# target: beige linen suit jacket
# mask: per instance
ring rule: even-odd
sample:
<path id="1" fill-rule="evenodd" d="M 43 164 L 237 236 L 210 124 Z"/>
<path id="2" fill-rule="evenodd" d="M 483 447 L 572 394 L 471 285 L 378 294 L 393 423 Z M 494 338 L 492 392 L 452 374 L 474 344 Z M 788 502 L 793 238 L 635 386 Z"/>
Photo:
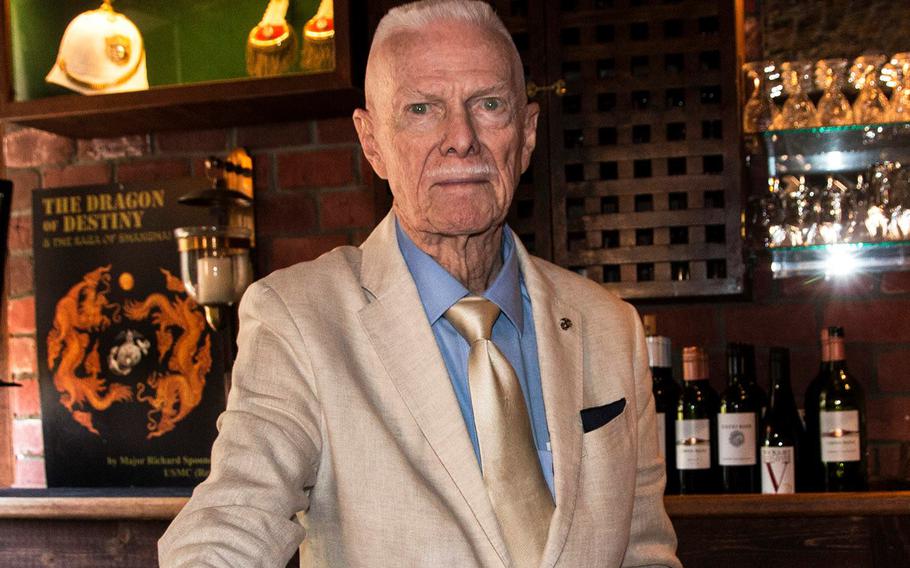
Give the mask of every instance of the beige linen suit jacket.
<path id="1" fill-rule="evenodd" d="M 324 567 L 501 567 L 511 565 L 445 365 L 398 245 L 391 213 L 359 248 L 343 246 L 315 260 L 276 272 L 252 285 L 241 301 L 239 343 L 228 407 L 219 420 L 220 433 L 213 447 L 211 472 L 158 544 L 161 566 L 283 566 L 301 543 L 301 565 Z M 554 461 L 556 506 L 541 567 L 681 566 L 675 556 L 676 538 L 663 506 L 664 467 L 658 456 L 655 412 L 643 333 L 636 311 L 597 284 L 529 255 L 516 238 L 518 261 L 531 299 L 538 343 L 541 378 Z M 623 412 L 596 430 L 584 434 L 579 411 L 626 399 Z"/>

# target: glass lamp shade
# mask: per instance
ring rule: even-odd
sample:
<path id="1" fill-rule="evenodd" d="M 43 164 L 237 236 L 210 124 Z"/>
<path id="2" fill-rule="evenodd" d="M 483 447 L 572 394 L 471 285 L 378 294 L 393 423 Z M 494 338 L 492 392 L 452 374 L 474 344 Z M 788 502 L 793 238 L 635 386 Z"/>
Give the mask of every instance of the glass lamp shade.
<path id="1" fill-rule="evenodd" d="M 180 256 L 181 278 L 188 293 L 199 304 L 208 306 L 233 304 L 238 301 L 252 281 L 252 267 L 250 259 L 251 233 L 248 228 L 232 226 L 194 226 L 178 228 L 174 231 Z"/>

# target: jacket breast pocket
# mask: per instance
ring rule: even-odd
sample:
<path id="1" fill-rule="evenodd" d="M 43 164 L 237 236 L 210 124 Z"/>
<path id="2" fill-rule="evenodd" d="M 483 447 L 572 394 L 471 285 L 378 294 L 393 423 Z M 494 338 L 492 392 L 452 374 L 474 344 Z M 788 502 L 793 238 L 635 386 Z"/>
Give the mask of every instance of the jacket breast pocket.
<path id="1" fill-rule="evenodd" d="M 605 425 L 621 414 L 625 408 L 626 404 L 626 399 L 622 398 L 611 403 L 599 406 L 587 408 L 580 411 L 580 415 L 583 427 L 583 432 L 588 433 L 598 429 Z"/>
<path id="2" fill-rule="evenodd" d="M 600 414 L 595 421 L 589 421 L 587 425 L 583 423 L 584 432 L 582 439 L 582 447 L 583 455 L 587 460 L 602 455 L 619 456 L 631 449 L 630 429 L 627 421 L 629 413 L 625 412 L 625 398 L 610 404 L 615 405 L 607 411 Z M 588 429 L 591 425 L 596 425 L 596 428 Z M 609 408 L 612 405 L 604 405 Z"/>

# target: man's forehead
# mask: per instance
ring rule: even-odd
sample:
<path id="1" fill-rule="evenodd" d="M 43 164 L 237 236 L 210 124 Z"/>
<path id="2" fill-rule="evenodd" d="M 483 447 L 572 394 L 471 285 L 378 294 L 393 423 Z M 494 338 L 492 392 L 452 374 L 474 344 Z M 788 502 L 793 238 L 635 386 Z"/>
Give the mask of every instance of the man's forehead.
<path id="1" fill-rule="evenodd" d="M 477 28 L 472 28 L 474 35 L 459 34 L 451 30 L 442 35 L 424 31 L 416 33 L 406 32 L 389 42 L 389 48 L 383 55 L 392 72 L 402 75 L 444 76 L 456 70 L 494 74 L 501 78 L 511 75 L 511 59 L 504 42 Z"/>
<path id="2" fill-rule="evenodd" d="M 512 50 L 507 38 L 489 27 L 461 21 L 439 21 L 427 25 L 420 29 L 405 29 L 397 30 L 386 36 L 372 54 L 367 87 L 373 91 L 368 97 L 381 94 L 397 96 L 408 89 L 430 93 L 441 92 L 456 83 L 471 83 L 471 89 L 492 89 L 504 86 L 508 91 L 517 87 Z"/>
<path id="3" fill-rule="evenodd" d="M 472 97 L 491 95 L 510 95 L 514 89 L 514 85 L 509 81 L 503 80 L 501 76 L 491 76 L 487 81 L 485 77 L 478 77 L 471 79 L 464 77 L 459 77 L 458 84 L 449 77 L 414 77 L 407 80 L 397 81 L 391 85 L 393 97 L 397 98 L 428 97 L 441 97 L 445 96 L 454 90 L 464 91 L 462 94 Z"/>
<path id="4" fill-rule="evenodd" d="M 449 21 L 432 22 L 421 29 L 409 29 L 396 31 L 386 38 L 384 47 L 389 48 L 384 50 L 386 55 L 398 55 L 453 50 L 469 50 L 481 48 L 490 52 L 489 56 L 507 57 L 505 38 L 490 28 L 467 22 Z"/>

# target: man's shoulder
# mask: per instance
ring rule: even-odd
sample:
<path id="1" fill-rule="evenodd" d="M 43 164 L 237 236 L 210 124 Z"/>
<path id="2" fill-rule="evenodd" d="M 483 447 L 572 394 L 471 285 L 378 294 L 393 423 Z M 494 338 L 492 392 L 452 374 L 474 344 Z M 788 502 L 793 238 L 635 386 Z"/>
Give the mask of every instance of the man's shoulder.
<path id="1" fill-rule="evenodd" d="M 600 284 L 571 270 L 566 269 L 546 260 L 532 255 L 528 255 L 528 260 L 541 275 L 547 279 L 561 301 L 574 305 L 580 309 L 587 310 L 593 307 L 623 310 L 628 309 L 628 304 L 617 295 Z"/>
<path id="2" fill-rule="evenodd" d="M 358 289 L 362 252 L 359 248 L 352 246 L 341 246 L 323 254 L 315 259 L 296 263 L 290 266 L 275 270 L 257 282 L 258 286 L 270 289 L 280 296 L 294 295 L 323 296 L 332 290 L 351 285 L 356 285 Z"/>

